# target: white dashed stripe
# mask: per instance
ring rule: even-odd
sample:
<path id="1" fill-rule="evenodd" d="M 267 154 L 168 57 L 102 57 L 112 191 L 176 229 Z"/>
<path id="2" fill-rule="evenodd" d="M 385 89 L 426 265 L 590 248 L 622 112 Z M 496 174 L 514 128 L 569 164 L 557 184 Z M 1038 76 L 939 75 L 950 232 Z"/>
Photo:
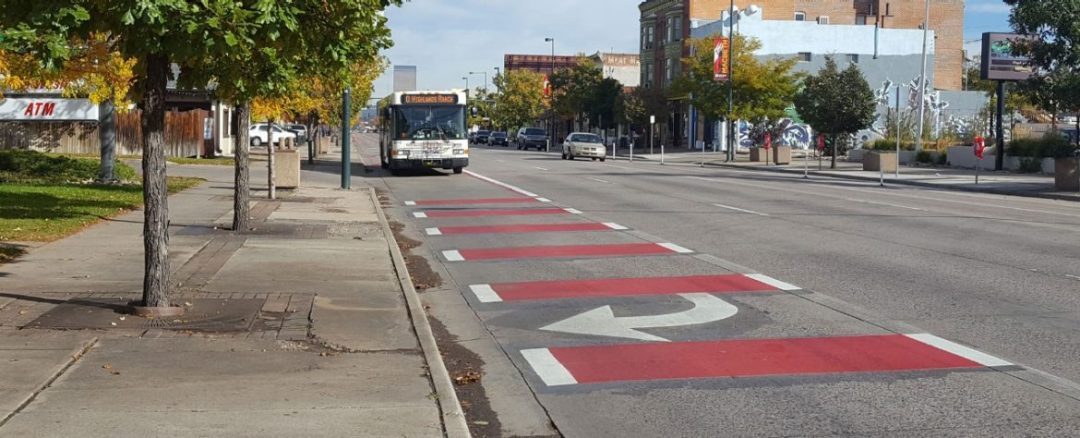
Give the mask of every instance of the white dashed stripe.
<path id="1" fill-rule="evenodd" d="M 522 189 L 517 187 L 476 173 L 468 170 L 463 171 L 469 175 L 488 182 L 511 190 L 529 197 L 538 197 L 539 195 Z"/>
<path id="2" fill-rule="evenodd" d="M 437 236 L 442 235 L 442 233 L 440 229 L 436 227 L 432 228 L 426 228 L 426 231 L 427 235 L 432 236 Z"/>
<path id="3" fill-rule="evenodd" d="M 540 197 L 536 198 L 537 202 L 548 203 L 552 202 L 551 200 L 546 198 Z"/>
<path id="4" fill-rule="evenodd" d="M 983 353 L 979 351 L 927 333 L 920 333 L 918 334 L 904 334 L 909 338 L 948 352 L 988 367 L 1010 366 L 1012 363 L 996 357 Z"/>
<path id="5" fill-rule="evenodd" d="M 602 224 L 614 230 L 628 230 L 629 228 L 616 223 L 606 223 Z"/>
<path id="6" fill-rule="evenodd" d="M 794 290 L 800 290 L 801 288 L 797 286 L 781 281 L 763 274 L 746 274 L 744 276 L 769 285 L 781 290 L 789 291 Z"/>
<path id="7" fill-rule="evenodd" d="M 465 260 L 458 250 L 449 250 L 447 251 L 443 251 L 443 255 L 446 260 L 452 262 L 459 261 L 463 261 Z"/>
<path id="8" fill-rule="evenodd" d="M 547 386 L 560 386 L 577 384 L 577 381 L 565 366 L 562 365 L 547 348 L 532 349 L 522 350 L 521 353 L 524 358 L 530 365 L 534 371 Z"/>
<path id="9" fill-rule="evenodd" d="M 694 251 L 678 245 L 671 243 L 656 243 L 660 246 L 668 249 L 674 252 L 682 254 L 693 253 Z"/>
<path id="10" fill-rule="evenodd" d="M 583 213 L 579 210 L 571 208 L 565 208 L 564 210 L 569 213 L 572 214 L 581 214 Z"/>
<path id="11" fill-rule="evenodd" d="M 416 202 L 414 201 L 406 201 L 405 200 L 404 205 L 409 206 L 415 206 L 416 204 Z"/>
<path id="12" fill-rule="evenodd" d="M 426 213 L 424 212 L 414 212 L 413 214 L 415 218 L 426 218 L 428 217 Z"/>
<path id="13" fill-rule="evenodd" d="M 480 284 L 476 285 L 470 285 L 470 289 L 480 302 L 486 303 L 497 302 L 501 302 L 502 300 L 495 290 L 488 284 Z"/>

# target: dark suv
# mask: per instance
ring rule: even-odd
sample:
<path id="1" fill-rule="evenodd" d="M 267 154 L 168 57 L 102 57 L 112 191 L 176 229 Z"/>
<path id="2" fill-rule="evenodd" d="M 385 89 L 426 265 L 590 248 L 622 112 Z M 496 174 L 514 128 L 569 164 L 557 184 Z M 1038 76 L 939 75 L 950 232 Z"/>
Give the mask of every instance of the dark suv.
<path id="1" fill-rule="evenodd" d="M 492 131 L 488 139 L 488 144 L 492 146 L 500 145 L 503 146 L 508 146 L 509 142 L 508 137 L 506 132 L 498 131 Z"/>
<path id="2" fill-rule="evenodd" d="M 518 132 L 515 141 L 518 150 L 527 150 L 530 148 L 534 148 L 539 151 L 546 148 L 548 139 L 546 131 L 541 128 L 521 128 Z"/>

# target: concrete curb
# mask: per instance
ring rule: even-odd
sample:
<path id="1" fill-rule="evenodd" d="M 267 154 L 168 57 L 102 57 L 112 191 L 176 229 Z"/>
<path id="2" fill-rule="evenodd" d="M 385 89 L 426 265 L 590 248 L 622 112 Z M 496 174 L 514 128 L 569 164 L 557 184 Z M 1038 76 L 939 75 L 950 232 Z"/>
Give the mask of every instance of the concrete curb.
<path id="1" fill-rule="evenodd" d="M 954 191 L 1003 195 L 1045 199 L 1080 202 L 1078 198 L 1073 196 L 1050 193 L 1037 193 L 987 188 L 977 188 L 957 186 L 952 186 L 916 181 L 896 180 L 886 178 L 886 184 L 895 184 Z M 804 173 L 801 169 L 751 167 L 725 163 L 705 163 L 710 166 L 750 171 L 760 171 L 777 173 L 798 174 Z M 809 174 L 814 176 L 861 181 L 879 182 L 879 178 L 855 175 L 829 174 L 811 170 Z"/>
<path id="2" fill-rule="evenodd" d="M 466 420 L 451 379 L 443 361 L 425 311 L 407 269 L 406 263 L 387 220 L 374 189 L 367 189 L 379 218 L 380 225 L 388 242 L 397 277 L 405 296 L 415 332 L 427 363 L 442 414 L 442 421 L 445 435 L 450 438 L 467 438 L 471 436 Z"/>

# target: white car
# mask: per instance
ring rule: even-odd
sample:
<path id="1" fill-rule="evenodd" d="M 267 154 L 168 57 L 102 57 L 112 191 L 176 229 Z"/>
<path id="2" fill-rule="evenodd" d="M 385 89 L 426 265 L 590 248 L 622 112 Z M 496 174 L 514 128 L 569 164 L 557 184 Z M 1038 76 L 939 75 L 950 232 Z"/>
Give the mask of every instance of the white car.
<path id="1" fill-rule="evenodd" d="M 249 132 L 250 144 L 255 147 L 263 145 L 269 142 L 268 129 L 268 124 L 262 123 L 251 125 Z M 287 138 L 296 139 L 296 134 L 281 127 L 281 125 L 275 124 L 273 134 L 274 143 L 279 144 L 282 139 Z"/>
<path id="2" fill-rule="evenodd" d="M 563 144 L 562 157 L 564 159 L 572 160 L 578 157 L 590 158 L 595 161 L 596 160 L 604 161 L 606 156 L 606 147 L 601 137 L 595 134 L 589 133 L 571 133 L 567 137 Z"/>

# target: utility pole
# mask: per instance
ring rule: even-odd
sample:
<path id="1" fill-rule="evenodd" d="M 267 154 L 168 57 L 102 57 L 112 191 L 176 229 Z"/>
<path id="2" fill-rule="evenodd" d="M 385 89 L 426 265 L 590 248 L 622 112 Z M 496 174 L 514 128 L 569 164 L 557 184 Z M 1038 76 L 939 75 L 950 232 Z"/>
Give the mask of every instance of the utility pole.
<path id="1" fill-rule="evenodd" d="M 922 60 L 921 65 L 921 72 L 919 86 L 919 112 L 918 127 L 915 145 L 915 153 L 921 151 L 922 147 L 922 138 L 924 127 L 925 97 L 926 80 L 927 46 L 929 24 L 930 0 L 926 0 L 925 5 L 925 15 L 923 25 Z"/>
<path id="2" fill-rule="evenodd" d="M 736 144 L 735 125 L 733 118 L 733 65 L 732 60 L 734 53 L 734 43 L 735 5 L 734 0 L 731 0 L 729 8 L 729 38 L 728 57 L 727 61 L 728 65 L 728 110 L 726 123 L 729 125 L 728 134 L 728 162 L 735 161 L 736 156 L 735 149 Z"/>
<path id="3" fill-rule="evenodd" d="M 343 93 L 342 112 L 342 139 L 341 143 L 342 147 L 341 170 L 341 188 L 347 190 L 351 188 L 351 133 L 350 126 L 351 92 L 351 88 L 346 88 Z"/>

